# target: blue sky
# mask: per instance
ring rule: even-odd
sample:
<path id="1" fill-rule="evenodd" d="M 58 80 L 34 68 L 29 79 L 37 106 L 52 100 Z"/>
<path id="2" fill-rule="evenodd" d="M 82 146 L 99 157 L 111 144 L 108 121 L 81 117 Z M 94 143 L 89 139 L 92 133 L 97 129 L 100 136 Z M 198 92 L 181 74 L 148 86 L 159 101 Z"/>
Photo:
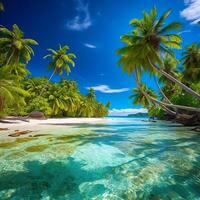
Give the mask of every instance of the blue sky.
<path id="1" fill-rule="evenodd" d="M 86 93 L 86 88 L 91 87 L 95 88 L 98 99 L 103 102 L 111 101 L 111 109 L 113 109 L 113 115 L 117 112 L 122 113 L 128 113 L 137 111 L 132 109 L 140 108 L 140 106 L 133 107 L 131 102 L 128 98 L 131 93 L 130 91 L 135 85 L 133 78 L 122 72 L 117 65 L 118 58 L 116 55 L 116 50 L 123 45 L 120 41 L 121 35 L 130 31 L 129 21 L 133 18 L 141 18 L 143 10 L 150 10 L 153 6 L 157 7 L 160 14 L 171 7 L 173 11 L 168 21 L 177 20 L 183 23 L 183 27 L 180 33 L 183 38 L 183 47 L 193 42 L 199 41 L 200 37 L 200 28 L 194 23 L 200 19 L 200 0 L 134 0 L 50 0 L 46 1 L 36 0 L 4 0 L 5 11 L 0 18 L 0 23 L 10 28 L 14 23 L 18 24 L 25 33 L 25 37 L 31 37 L 38 41 L 39 46 L 34 47 L 35 55 L 30 62 L 28 66 L 33 76 L 49 76 L 51 72 L 47 70 L 48 60 L 44 60 L 43 57 L 46 53 L 46 48 L 57 48 L 59 44 L 68 44 L 73 52 L 77 55 L 76 64 L 69 76 L 62 74 L 68 79 L 72 79 L 78 82 L 81 92 Z M 147 74 L 142 78 L 149 85 L 156 90 L 156 87 Z M 58 81 L 61 77 L 55 76 L 52 81 Z M 178 57 L 180 57 L 182 51 L 176 51 Z"/>

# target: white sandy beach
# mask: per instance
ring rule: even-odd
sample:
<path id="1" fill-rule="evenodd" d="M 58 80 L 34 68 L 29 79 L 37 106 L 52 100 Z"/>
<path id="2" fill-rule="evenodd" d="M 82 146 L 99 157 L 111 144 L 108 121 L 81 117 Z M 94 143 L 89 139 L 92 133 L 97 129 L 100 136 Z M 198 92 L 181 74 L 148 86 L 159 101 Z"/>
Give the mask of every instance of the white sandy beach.
<path id="1" fill-rule="evenodd" d="M 7 128 L 13 130 L 19 129 L 20 128 L 24 129 L 24 128 L 32 130 L 34 130 L 37 128 L 41 128 L 47 126 L 49 127 L 51 125 L 56 125 L 60 126 L 66 125 L 70 125 L 89 124 L 96 124 L 107 123 L 111 121 L 112 121 L 112 119 L 104 118 L 51 118 L 43 120 L 29 119 L 28 122 L 20 120 L 4 120 L 11 123 L 1 123 L 0 121 L 0 128 Z"/>
<path id="2" fill-rule="evenodd" d="M 29 134 L 24 135 L 24 136 L 38 134 L 39 131 L 44 130 L 58 130 L 66 129 L 66 126 L 70 127 L 71 126 L 86 124 L 102 124 L 107 123 L 112 121 L 112 119 L 106 118 L 49 118 L 51 119 L 39 120 L 33 119 L 29 119 L 28 122 L 27 122 L 20 120 L 5 120 L 11 122 L 9 123 L 1 123 L 0 121 L 0 129 L 9 129 L 0 131 L 0 139 L 7 138 L 9 134 L 14 133 L 14 131 L 18 130 L 21 131 L 25 131 L 27 130 L 32 132 Z M 20 135 L 20 137 L 23 137 L 23 135 Z"/>

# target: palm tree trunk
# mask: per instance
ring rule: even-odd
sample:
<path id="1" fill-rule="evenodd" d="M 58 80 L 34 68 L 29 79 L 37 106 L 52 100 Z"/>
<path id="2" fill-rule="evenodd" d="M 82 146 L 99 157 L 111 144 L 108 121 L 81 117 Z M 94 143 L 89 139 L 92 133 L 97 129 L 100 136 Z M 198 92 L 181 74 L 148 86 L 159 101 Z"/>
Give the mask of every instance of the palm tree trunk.
<path id="1" fill-rule="evenodd" d="M 9 65 L 12 58 L 15 52 L 15 50 L 13 50 L 6 63 L 6 66 Z"/>
<path id="2" fill-rule="evenodd" d="M 185 106 L 173 104 L 170 104 L 162 102 L 148 95 L 149 98 L 153 101 L 161 105 L 172 108 L 185 110 L 195 112 L 200 112 L 200 108 L 194 107 Z"/>
<path id="3" fill-rule="evenodd" d="M 168 113 L 169 114 L 175 116 L 177 115 L 177 113 L 171 110 L 164 106 L 160 105 L 162 109 Z"/>
<path id="4" fill-rule="evenodd" d="M 154 75 L 154 80 L 160 92 L 164 98 L 168 103 L 172 104 L 172 103 L 165 94 L 159 84 L 158 81 L 157 81 L 155 76 Z"/>
<path id="5" fill-rule="evenodd" d="M 177 84 L 184 90 L 189 93 L 193 96 L 200 100 L 200 94 L 199 94 L 184 84 L 169 74 L 163 70 L 158 67 L 154 64 L 151 63 L 150 59 L 148 59 L 149 62 L 153 68 L 154 69 L 158 72 L 164 76 L 168 79 Z"/>
<path id="6" fill-rule="evenodd" d="M 152 99 L 150 97 L 146 92 L 142 90 L 142 92 L 144 95 L 144 97 L 145 95 L 148 101 L 149 101 L 150 98 L 152 102 L 153 100 L 154 105 L 156 103 L 157 104 L 165 111 L 169 114 L 172 115 L 176 115 L 176 112 L 173 111 L 168 108 L 160 102 L 159 101 L 155 101 Z M 137 69 L 135 69 L 136 81 L 136 82 L 139 88 L 141 86 L 141 82 L 139 77 L 138 74 Z"/>
<path id="7" fill-rule="evenodd" d="M 56 71 L 56 67 L 48 80 L 49 82 L 51 80 L 54 75 Z"/>
<path id="8" fill-rule="evenodd" d="M 162 102 L 154 98 L 149 95 L 144 91 L 142 89 L 142 93 L 148 98 L 146 99 L 150 99 L 151 101 L 156 103 L 160 105 L 161 106 L 172 108 L 185 110 L 195 112 L 200 112 L 200 108 L 194 107 L 185 106 L 179 105 L 170 104 Z M 138 76 L 137 70 L 135 70 L 136 78 L 136 82 L 138 85 L 138 87 L 141 87 L 141 82 Z"/>
<path id="9" fill-rule="evenodd" d="M 41 91 L 40 95 L 38 96 L 41 96 L 43 94 L 44 90 L 47 86 L 50 81 L 54 75 L 56 71 L 56 67 L 53 72 L 48 80 L 48 81 L 45 85 Z"/>
<path id="10" fill-rule="evenodd" d="M 160 103 L 161 102 L 156 102 L 156 104 L 157 104 L 165 111 L 169 114 L 174 115 L 176 115 L 176 112 L 173 111 L 168 108 Z M 139 88 L 141 85 L 141 81 L 138 74 L 137 68 L 136 67 L 135 72 L 136 84 L 137 84 Z M 149 99 L 150 99 L 148 94 L 142 90 L 142 92 L 149 102 L 150 103 Z M 155 104 L 155 101 L 152 102 Z"/>

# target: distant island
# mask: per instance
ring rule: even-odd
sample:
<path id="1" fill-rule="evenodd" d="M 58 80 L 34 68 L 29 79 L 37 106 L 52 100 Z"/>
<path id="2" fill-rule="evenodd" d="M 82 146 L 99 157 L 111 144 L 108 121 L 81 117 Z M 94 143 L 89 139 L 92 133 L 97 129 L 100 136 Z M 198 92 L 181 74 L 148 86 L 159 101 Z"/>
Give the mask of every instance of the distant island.
<path id="1" fill-rule="evenodd" d="M 148 114 L 146 113 L 137 113 L 133 114 L 130 114 L 126 116 L 129 117 L 142 117 L 140 118 L 144 117 L 148 117 Z"/>

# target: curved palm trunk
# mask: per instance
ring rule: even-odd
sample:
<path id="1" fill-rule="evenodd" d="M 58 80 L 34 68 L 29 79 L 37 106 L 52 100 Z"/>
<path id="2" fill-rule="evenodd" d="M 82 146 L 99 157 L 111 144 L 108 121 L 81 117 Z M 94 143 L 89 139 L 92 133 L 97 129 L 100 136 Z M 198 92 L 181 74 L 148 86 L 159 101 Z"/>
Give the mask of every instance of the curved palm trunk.
<path id="1" fill-rule="evenodd" d="M 149 95 L 144 91 L 142 91 L 142 92 L 147 98 L 156 103 L 160 105 L 161 106 L 172 108 L 185 110 L 195 112 L 200 112 L 200 108 L 194 107 L 185 106 L 179 105 L 170 104 L 162 102 L 154 98 Z M 136 76 L 136 82 L 138 85 L 139 88 L 141 85 L 140 79 L 139 79 L 138 75 L 137 70 L 135 70 Z"/>
<path id="2" fill-rule="evenodd" d="M 153 68 L 154 69 L 158 72 L 164 76 L 168 79 L 177 84 L 184 90 L 189 93 L 193 96 L 200 100 L 200 94 L 199 94 L 184 84 L 169 74 L 167 73 L 163 70 L 158 67 L 154 64 L 151 63 L 150 59 L 148 59 L 149 62 Z"/>
<path id="3" fill-rule="evenodd" d="M 185 106 L 183 106 L 174 104 L 170 104 L 162 102 L 150 96 L 149 97 L 150 99 L 155 102 L 162 105 L 163 106 L 169 107 L 172 108 L 185 110 L 195 112 L 200 112 L 200 108 Z"/>
<path id="4" fill-rule="evenodd" d="M 153 101 L 154 105 L 155 103 L 157 104 L 165 111 L 169 114 L 172 115 L 176 115 L 176 112 L 173 111 L 168 108 L 164 105 L 162 105 L 162 103 L 158 101 L 156 102 L 152 99 L 150 100 Z M 141 86 L 141 82 L 139 77 L 138 74 L 137 69 L 135 69 L 136 81 L 136 82 L 139 88 Z M 150 97 L 146 92 L 142 90 L 143 95 L 146 96 L 146 97 L 149 102 Z"/>

